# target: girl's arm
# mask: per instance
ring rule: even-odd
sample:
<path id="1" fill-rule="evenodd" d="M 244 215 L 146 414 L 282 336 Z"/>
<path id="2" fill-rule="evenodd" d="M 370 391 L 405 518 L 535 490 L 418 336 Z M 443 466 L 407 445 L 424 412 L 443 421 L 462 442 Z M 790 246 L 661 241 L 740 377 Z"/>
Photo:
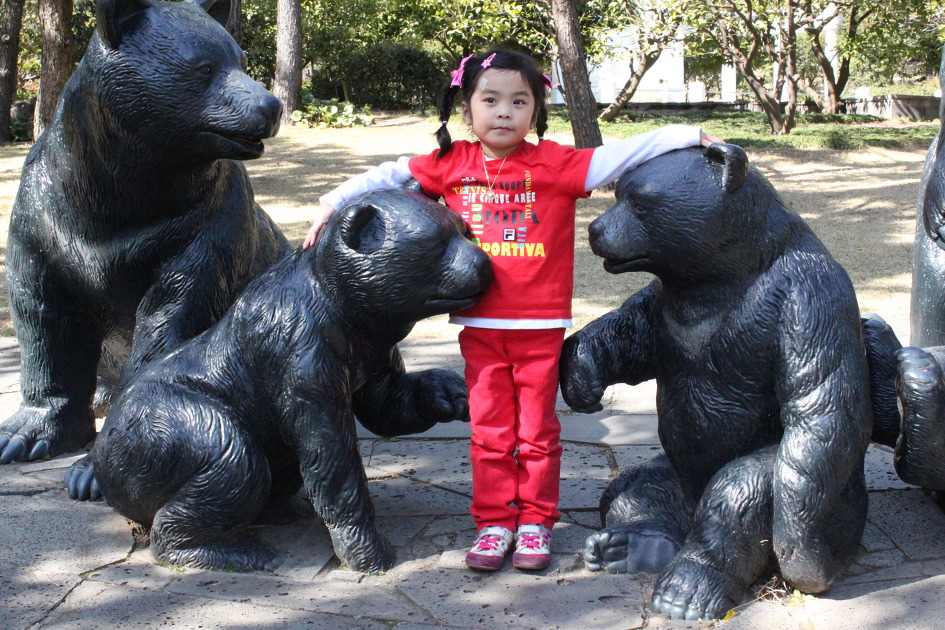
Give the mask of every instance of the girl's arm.
<path id="1" fill-rule="evenodd" d="M 720 139 L 704 132 L 698 127 L 683 125 L 670 125 L 629 138 L 605 144 L 595 149 L 586 178 L 586 190 L 590 191 L 616 180 L 626 171 L 636 167 L 648 160 L 673 150 L 702 145 L 706 146 L 713 142 L 724 142 Z"/>
<path id="2" fill-rule="evenodd" d="M 408 164 L 410 158 L 405 156 L 400 158 L 395 162 L 386 162 L 357 176 L 352 177 L 330 192 L 320 198 L 320 204 L 311 227 L 303 242 L 302 247 L 306 249 L 314 244 L 318 234 L 334 211 L 342 206 L 349 200 L 365 192 L 386 188 L 400 188 L 409 181 L 412 177 Z"/>

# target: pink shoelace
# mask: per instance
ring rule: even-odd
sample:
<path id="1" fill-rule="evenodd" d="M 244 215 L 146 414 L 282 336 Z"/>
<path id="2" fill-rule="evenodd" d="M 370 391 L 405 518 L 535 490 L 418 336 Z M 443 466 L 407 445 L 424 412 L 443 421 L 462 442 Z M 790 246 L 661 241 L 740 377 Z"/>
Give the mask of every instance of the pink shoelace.
<path id="1" fill-rule="evenodd" d="M 490 551 L 498 548 L 502 538 L 494 535 L 484 535 L 479 538 L 476 547 L 479 549 Z"/>
<path id="2" fill-rule="evenodd" d="M 517 544 L 520 547 L 524 547 L 532 549 L 537 549 L 542 545 L 544 537 L 537 534 L 527 533 L 521 533 Z"/>

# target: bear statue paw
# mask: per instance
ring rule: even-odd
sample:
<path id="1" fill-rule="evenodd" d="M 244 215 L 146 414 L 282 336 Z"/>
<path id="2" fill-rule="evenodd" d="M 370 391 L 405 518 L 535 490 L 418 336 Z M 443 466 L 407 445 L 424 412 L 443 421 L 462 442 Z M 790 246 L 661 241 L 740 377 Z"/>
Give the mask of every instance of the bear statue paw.
<path id="1" fill-rule="evenodd" d="M 679 620 L 720 619 L 730 610 L 740 604 L 744 596 L 744 590 L 732 579 L 713 567 L 687 559 L 676 559 L 659 579 L 655 585 L 650 607 L 654 612 L 670 618 Z"/>
<path id="2" fill-rule="evenodd" d="M 469 412 L 467 390 L 465 380 L 458 374 L 449 370 L 439 369 L 432 369 L 421 374 L 419 382 L 421 386 L 418 392 L 418 406 L 421 416 L 429 417 L 438 423 L 456 421 L 469 422 Z"/>
<path id="3" fill-rule="evenodd" d="M 70 422 L 63 420 L 63 414 L 48 408 L 23 406 L 10 417 L 0 424 L 0 464 L 7 464 L 14 461 L 32 461 L 68 452 L 79 450 L 95 437 L 94 422 L 89 411 L 86 418 Z"/>
<path id="4" fill-rule="evenodd" d="M 93 501 L 100 500 L 102 496 L 96 477 L 91 457 L 87 455 L 72 464 L 66 471 L 64 481 L 65 486 L 71 499 L 81 501 Z"/>
<path id="5" fill-rule="evenodd" d="M 945 384 L 941 367 L 932 355 L 920 348 L 906 347 L 898 352 L 899 370 L 899 395 L 902 407 L 902 430 L 896 447 L 895 466 L 898 474 L 904 481 L 933 490 L 945 490 Z"/>
<path id="6" fill-rule="evenodd" d="M 560 380 L 562 397 L 571 409 L 580 413 L 592 413 L 603 410 L 601 402 L 605 392 L 605 388 L 598 375 L 597 367 L 587 353 L 582 354 L 575 352 L 562 354 L 560 369 Z"/>
<path id="7" fill-rule="evenodd" d="M 157 547 L 157 543 L 152 535 L 152 553 L 159 562 L 168 565 L 213 570 L 246 572 L 253 571 L 274 571 L 284 560 L 271 545 L 253 534 L 246 534 L 239 538 L 200 546 L 161 549 Z"/>
<path id="8" fill-rule="evenodd" d="M 672 560 L 680 548 L 680 544 L 668 535 L 648 527 L 625 523 L 596 532 L 586 539 L 583 552 L 585 567 L 592 571 L 603 571 L 613 573 L 638 572 L 648 572 L 655 573 L 663 570 Z"/>
<path id="9" fill-rule="evenodd" d="M 369 574 L 377 574 L 388 570 L 393 566 L 395 559 L 394 549 L 387 539 L 379 532 L 375 531 L 371 533 L 362 528 L 331 528 L 330 533 L 335 553 L 344 566 L 354 571 Z"/>

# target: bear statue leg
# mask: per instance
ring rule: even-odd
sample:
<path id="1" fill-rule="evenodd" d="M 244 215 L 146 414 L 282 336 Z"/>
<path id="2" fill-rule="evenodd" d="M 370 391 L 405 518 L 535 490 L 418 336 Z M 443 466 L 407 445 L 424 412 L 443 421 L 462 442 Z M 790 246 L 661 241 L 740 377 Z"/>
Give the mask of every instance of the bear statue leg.
<path id="1" fill-rule="evenodd" d="M 273 570 L 280 562 L 275 549 L 247 529 L 264 507 L 270 496 L 270 477 L 265 456 L 253 440 L 244 439 L 237 430 L 224 423 L 220 431 L 231 432 L 224 456 L 207 458 L 206 453 L 221 453 L 220 444 L 210 444 L 203 448 L 202 442 L 213 437 L 189 435 L 191 441 L 184 441 L 189 452 L 177 453 L 181 458 L 196 458 L 190 461 L 211 459 L 211 463 L 186 480 L 167 502 L 155 513 L 150 533 L 152 554 L 160 561 L 172 565 L 219 570 L 251 571 L 256 570 Z M 103 488 L 107 497 L 112 500 L 107 488 Z"/>
<path id="2" fill-rule="evenodd" d="M 663 454 L 642 465 L 626 469 L 610 483 L 602 496 L 600 508 L 603 529 L 587 538 L 583 553 L 586 568 L 594 571 L 603 570 L 609 572 L 660 572 L 667 566 L 682 545 L 689 530 L 693 507 L 682 491 L 678 478 Z"/>
<path id="3" fill-rule="evenodd" d="M 945 379 L 941 366 L 934 356 L 925 350 L 908 346 L 898 353 L 899 367 L 899 395 L 902 407 L 902 429 L 896 446 L 895 467 L 900 478 L 909 483 L 933 490 L 945 490 Z"/>
<path id="4" fill-rule="evenodd" d="M 653 611 L 675 619 L 693 620 L 719 618 L 742 601 L 749 587 L 772 561 L 772 547 L 773 469 L 776 447 L 772 446 L 745 457 L 733 460 L 713 476 L 692 516 L 692 528 L 682 548 L 656 583 L 650 605 Z"/>
<path id="5" fill-rule="evenodd" d="M 22 354 L 21 375 L 22 405 L 14 414 L 0 424 L 0 464 L 23 460 L 34 460 L 80 449 L 95 437 L 95 429 L 91 403 L 96 384 L 96 368 L 100 357 L 102 337 L 96 324 L 84 316 L 56 308 L 54 303 L 46 304 L 46 308 L 26 308 L 24 298 L 11 289 L 11 303 Z"/>
<path id="6" fill-rule="evenodd" d="M 393 547 L 378 529 L 364 471 L 351 422 L 351 430 L 330 430 L 323 428 L 306 437 L 306 444 L 300 460 L 305 486 L 317 514 L 321 516 L 329 530 L 335 553 L 342 563 L 353 570 L 368 573 L 376 573 L 388 570 L 394 563 Z"/>

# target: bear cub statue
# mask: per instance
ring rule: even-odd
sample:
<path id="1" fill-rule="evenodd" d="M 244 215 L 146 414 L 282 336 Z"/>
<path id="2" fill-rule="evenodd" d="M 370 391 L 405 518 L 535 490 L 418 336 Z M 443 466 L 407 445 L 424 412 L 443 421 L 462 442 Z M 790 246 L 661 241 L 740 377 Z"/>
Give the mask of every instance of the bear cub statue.
<path id="1" fill-rule="evenodd" d="M 304 505 L 295 494 L 302 487 L 329 529 L 336 555 L 347 567 L 364 572 L 386 571 L 393 563 L 392 547 L 378 530 L 355 434 L 355 420 L 379 436 L 394 436 L 425 431 L 439 422 L 468 419 L 465 381 L 453 371 L 435 369 L 406 374 L 397 345 L 421 318 L 470 307 L 486 289 L 493 275 L 487 255 L 467 238 L 463 220 L 449 209 L 415 192 L 382 189 L 359 196 L 333 215 L 314 247 L 289 254 L 257 278 L 216 325 L 143 369 L 116 399 L 90 455 L 95 477 L 107 502 L 126 517 L 150 529 L 151 551 L 160 562 L 213 569 L 260 570 L 275 568 L 276 551 L 246 528 L 262 518 L 299 515 Z"/>
<path id="2" fill-rule="evenodd" d="M 96 31 L 81 62 L 63 90 L 54 118 L 28 154 L 11 218 L 7 263 L 11 311 L 22 353 L 22 406 L 0 426 L 0 464 L 41 458 L 79 449 L 94 437 L 93 394 L 99 409 L 108 405 L 107 391 L 116 391 L 148 361 L 203 331 L 219 319 L 249 282 L 289 250 L 286 241 L 270 218 L 254 202 L 251 185 L 242 161 L 262 155 L 263 141 L 278 132 L 281 102 L 244 72 L 245 56 L 223 25 L 230 13 L 229 0 L 154 2 L 146 0 L 98 0 Z M 97 374 L 113 388 L 97 387 Z"/>
<path id="3" fill-rule="evenodd" d="M 646 270 L 657 277 L 645 288 L 565 341 L 560 365 L 564 400 L 577 411 L 598 411 L 605 386 L 620 382 L 635 384 L 656 378 L 659 435 L 664 454 L 618 475 L 601 496 L 602 530 L 588 538 L 583 557 L 591 570 L 659 572 L 650 604 L 654 612 L 680 619 L 718 618 L 740 603 L 754 581 L 776 567 L 796 589 L 814 594 L 825 590 L 857 550 L 868 510 L 863 461 L 872 428 L 868 370 L 856 298 L 848 276 L 798 215 L 788 209 L 768 181 L 751 165 L 740 146 L 719 144 L 673 152 L 650 160 L 618 180 L 616 204 L 589 226 L 591 247 L 611 274 Z"/>

